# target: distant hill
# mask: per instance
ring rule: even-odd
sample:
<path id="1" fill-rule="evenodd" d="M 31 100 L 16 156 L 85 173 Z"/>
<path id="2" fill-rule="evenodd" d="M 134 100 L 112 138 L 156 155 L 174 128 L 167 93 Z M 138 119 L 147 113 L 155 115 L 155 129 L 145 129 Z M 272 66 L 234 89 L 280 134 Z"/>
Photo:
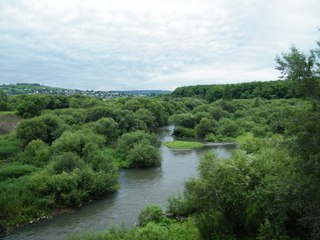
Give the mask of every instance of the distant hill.
<path id="1" fill-rule="evenodd" d="M 10 96 L 14 95 L 29 94 L 52 94 L 65 95 L 67 96 L 77 94 L 88 96 L 103 98 L 113 98 L 131 96 L 154 96 L 162 94 L 167 94 L 172 92 L 164 90 L 139 90 L 117 91 L 103 91 L 85 90 L 71 89 L 61 88 L 46 86 L 35 83 L 18 83 L 16 84 L 0 85 L 0 89 L 5 93 Z"/>

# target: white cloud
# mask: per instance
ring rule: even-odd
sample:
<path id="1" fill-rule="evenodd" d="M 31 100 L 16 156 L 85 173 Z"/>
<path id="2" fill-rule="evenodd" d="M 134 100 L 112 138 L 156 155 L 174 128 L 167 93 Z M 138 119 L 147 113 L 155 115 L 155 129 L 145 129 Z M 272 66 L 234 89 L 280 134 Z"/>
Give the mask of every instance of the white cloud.
<path id="1" fill-rule="evenodd" d="M 259 1 L 251 0 L 242 1 L 238 0 L 227 1 L 221 0 L 166 0 L 161 1 L 151 0 L 91 0 L 30 0 L 26 1 L 12 0 L 1 0 L 0 5 L 0 83 L 9 83 L 26 81 L 65 87 L 75 87 L 85 89 L 145 89 L 149 88 L 172 89 L 177 86 L 200 83 L 205 84 L 275 79 L 277 75 L 274 70 L 274 57 L 294 42 L 304 50 L 314 47 L 314 43 L 318 36 L 317 25 L 320 21 L 320 15 L 317 10 L 319 3 L 315 0 L 296 0 L 289 1 L 263 0 Z"/>

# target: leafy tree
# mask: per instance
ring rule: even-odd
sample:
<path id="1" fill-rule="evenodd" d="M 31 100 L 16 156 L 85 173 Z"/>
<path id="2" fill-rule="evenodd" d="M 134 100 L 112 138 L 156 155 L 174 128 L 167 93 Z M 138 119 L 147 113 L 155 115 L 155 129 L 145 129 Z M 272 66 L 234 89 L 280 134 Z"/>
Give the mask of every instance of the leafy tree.
<path id="1" fill-rule="evenodd" d="M 126 157 L 130 167 L 140 168 L 155 167 L 156 167 L 161 165 L 161 155 L 159 149 L 153 146 L 149 143 L 144 141 L 140 141 L 140 142 L 134 145 L 132 149 L 129 150 L 129 153 L 127 157 Z"/>
<path id="2" fill-rule="evenodd" d="M 277 57 L 276 60 L 278 64 L 277 69 L 281 71 L 283 78 L 292 79 L 299 90 L 303 95 L 307 99 L 311 102 L 312 108 L 306 108 L 301 111 L 296 112 L 295 116 L 291 122 L 291 126 L 287 132 L 291 138 L 290 145 L 293 156 L 298 156 L 298 160 L 296 163 L 296 169 L 300 177 L 298 188 L 302 197 L 297 200 L 297 204 L 303 204 L 305 208 L 301 211 L 302 215 L 300 219 L 303 225 L 314 239 L 318 239 L 320 236 L 319 232 L 320 224 L 320 212 L 318 207 L 320 202 L 320 192 L 318 186 L 320 178 L 320 153 L 319 149 L 320 139 L 319 141 L 320 129 L 319 121 L 320 115 L 320 42 L 317 41 L 318 48 L 310 51 L 308 55 L 300 51 L 295 46 L 291 47 L 290 52 Z"/>
<path id="3" fill-rule="evenodd" d="M 156 137 L 155 135 L 142 131 L 133 131 L 135 132 L 130 132 L 123 135 L 118 139 L 117 144 L 117 151 L 120 157 L 124 159 L 127 157 L 130 151 L 134 146 L 136 144 L 143 142 L 149 145 L 151 145 L 155 147 L 159 147 L 160 145 L 159 141 Z"/>
<path id="4" fill-rule="evenodd" d="M 5 111 L 9 109 L 8 100 L 8 98 L 6 94 L 1 90 L 0 91 L 0 111 Z"/>
<path id="5" fill-rule="evenodd" d="M 17 128 L 16 133 L 18 138 L 22 141 L 25 146 L 30 142 L 33 140 L 38 139 L 45 141 L 46 141 L 47 137 L 46 127 L 45 123 L 38 118 L 34 118 L 36 119 L 28 119 L 20 122 L 20 123 Z"/>
<path id="6" fill-rule="evenodd" d="M 141 226 L 145 226 L 146 224 L 150 222 L 154 222 L 159 223 L 163 218 L 164 220 L 164 214 L 160 206 L 156 205 L 151 205 L 141 210 L 138 217 L 139 221 L 139 222 Z"/>
<path id="7" fill-rule="evenodd" d="M 104 142 L 104 140 L 103 136 L 95 134 L 91 132 L 87 131 L 83 131 L 79 130 L 80 131 L 71 132 L 67 131 L 62 134 L 60 138 L 55 141 L 52 145 L 53 151 L 57 153 L 62 152 L 71 152 L 75 153 L 79 156 L 82 157 L 84 154 L 84 150 L 87 144 L 94 144 L 98 146 L 99 148 L 103 146 Z"/>
<path id="8" fill-rule="evenodd" d="M 294 46 L 292 46 L 289 53 L 284 53 L 276 58 L 277 64 L 278 64 L 277 69 L 281 71 L 282 75 L 281 77 L 292 80 L 296 83 L 300 90 L 304 95 L 304 96 L 316 101 L 319 101 L 320 91 L 319 90 L 320 67 L 319 62 L 320 58 L 319 54 L 320 48 L 316 50 L 312 50 L 309 55 L 307 55 L 300 51 Z M 320 47 L 320 42 L 318 42 L 318 46 Z"/>
<path id="9" fill-rule="evenodd" d="M 84 163 L 80 157 L 74 153 L 70 152 L 63 152 L 53 157 L 50 165 L 49 168 L 54 174 L 56 174 L 64 172 L 71 172 L 76 168 L 82 168 L 84 167 Z"/>
<path id="10" fill-rule="evenodd" d="M 210 133 L 214 133 L 216 132 L 218 123 L 214 120 L 211 120 L 207 118 L 202 118 L 199 124 L 197 124 L 195 128 L 197 136 L 201 138 L 205 137 L 206 135 Z"/>
<path id="11" fill-rule="evenodd" d="M 180 113 L 182 114 L 177 114 L 173 115 L 169 118 L 169 122 L 174 125 L 189 128 L 193 128 L 196 124 L 196 120 L 195 116 L 191 113 Z"/>
<path id="12" fill-rule="evenodd" d="M 139 108 L 135 113 L 136 118 L 144 122 L 147 126 L 150 131 L 154 130 L 157 126 L 158 125 L 156 119 L 150 110 L 143 108 Z"/>
<path id="13" fill-rule="evenodd" d="M 40 139 L 46 143 L 51 144 L 54 140 L 58 138 L 65 129 L 65 126 L 61 120 L 57 116 L 50 114 L 46 114 L 41 116 L 30 119 L 24 120 L 18 125 L 16 133 L 18 138 L 26 145 L 33 140 Z"/>
<path id="14" fill-rule="evenodd" d="M 236 122 L 231 120 L 228 118 L 224 118 L 219 121 L 219 126 L 217 130 L 217 132 L 223 136 L 230 137 L 236 137 L 240 132 L 239 126 L 238 126 Z"/>
<path id="15" fill-rule="evenodd" d="M 85 127 L 87 127 L 91 129 L 97 134 L 102 135 L 105 137 L 106 141 L 106 143 L 109 143 L 117 138 L 119 134 L 118 123 L 116 122 L 111 118 L 102 118 L 98 120 L 98 121 L 86 124 Z"/>
<path id="16" fill-rule="evenodd" d="M 43 166 L 49 162 L 49 159 L 51 155 L 51 151 L 48 145 L 41 140 L 37 139 L 38 140 L 32 140 L 26 147 L 23 153 L 19 157 L 20 161 L 24 163 L 32 164 L 32 165 L 40 167 Z"/>

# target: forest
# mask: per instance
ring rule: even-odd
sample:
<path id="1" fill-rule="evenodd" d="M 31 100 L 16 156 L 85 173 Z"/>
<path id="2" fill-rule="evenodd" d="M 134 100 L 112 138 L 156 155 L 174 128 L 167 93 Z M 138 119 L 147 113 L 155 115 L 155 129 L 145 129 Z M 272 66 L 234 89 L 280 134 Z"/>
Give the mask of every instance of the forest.
<path id="1" fill-rule="evenodd" d="M 152 205 L 142 210 L 138 217 L 140 225 L 132 228 L 114 227 L 100 233 L 71 236 L 71 239 L 241 239 L 320 239 L 320 187 L 320 137 L 320 42 L 317 49 L 304 53 L 293 47 L 288 52 L 277 57 L 277 68 L 281 73 L 284 80 L 223 85 L 179 87 L 171 94 L 152 97 L 128 97 L 108 100 L 79 95 L 66 96 L 54 95 L 24 95 L 8 96 L 0 91 L 0 115 L 16 114 L 22 119 L 13 132 L 0 136 L 0 229 L 2 233 L 38 218 L 56 214 L 67 209 L 76 208 L 114 192 L 119 188 L 119 168 L 149 168 L 161 166 L 160 144 L 155 135 L 156 129 L 170 125 L 175 125 L 174 137 L 196 141 L 203 140 L 210 142 L 237 142 L 241 145 L 228 160 L 217 158 L 212 150 L 203 155 L 198 168 L 199 176 L 186 181 L 183 194 L 169 197 L 168 208 L 164 213 L 160 206 Z"/>

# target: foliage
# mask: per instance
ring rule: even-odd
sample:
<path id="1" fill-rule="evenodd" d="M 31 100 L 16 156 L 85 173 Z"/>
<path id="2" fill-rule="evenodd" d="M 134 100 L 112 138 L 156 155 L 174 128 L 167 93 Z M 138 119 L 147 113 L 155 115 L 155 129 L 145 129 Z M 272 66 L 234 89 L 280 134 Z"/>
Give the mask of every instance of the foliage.
<path id="1" fill-rule="evenodd" d="M 71 172 L 76 168 L 82 168 L 84 167 L 84 163 L 79 156 L 74 153 L 70 152 L 64 152 L 53 157 L 51 162 L 49 166 L 50 172 L 52 171 L 53 174 L 57 174 L 65 172 Z"/>
<path id="2" fill-rule="evenodd" d="M 161 155 L 159 149 L 153 146 L 149 143 L 144 141 L 140 141 L 140 142 L 134 145 L 132 149 L 129 150 L 128 155 L 126 158 L 128 162 L 130 167 L 140 168 L 151 167 L 156 167 L 161 165 Z"/>
<path id="3" fill-rule="evenodd" d="M 175 97 L 193 97 L 205 99 L 210 102 L 213 102 L 222 98 L 225 98 L 226 100 L 235 99 L 244 99 L 260 97 L 267 99 L 295 98 L 301 97 L 300 94 L 293 91 L 292 81 L 270 81 L 266 82 L 253 82 L 233 84 L 219 85 L 202 85 L 194 86 L 180 87 L 176 88 L 172 94 Z"/>
<path id="4" fill-rule="evenodd" d="M 103 233 L 96 233 L 78 234 L 70 236 L 70 239 L 80 239 L 89 240 L 94 239 L 109 240 L 201 240 L 201 237 L 192 219 L 188 219 L 183 222 L 173 222 L 165 225 L 161 223 L 149 222 L 145 226 L 141 227 L 134 227 L 130 229 L 126 229 L 125 227 L 113 227 L 108 229 Z"/>
<path id="5" fill-rule="evenodd" d="M 14 155 L 20 152 L 21 142 L 13 135 L 9 135 L 11 136 L 8 136 L 0 138 L 0 159 L 4 159 Z"/>
<path id="6" fill-rule="evenodd" d="M 196 133 L 195 129 L 191 128 L 179 127 L 175 127 L 173 133 L 174 136 L 179 137 L 194 138 L 196 135 Z"/>
<path id="7" fill-rule="evenodd" d="M 24 118 L 28 118 L 40 115 L 41 111 L 45 110 L 46 109 L 50 109 L 65 108 L 69 106 L 68 100 L 65 96 L 49 95 L 21 95 L 23 96 L 16 98 L 18 102 L 14 103 L 17 105 L 17 110 L 18 114 Z"/>
<path id="8" fill-rule="evenodd" d="M 0 171 L 0 181 L 2 181 L 11 178 L 17 178 L 27 174 L 29 174 L 35 171 L 37 169 L 33 166 L 29 165 L 15 164 L 10 164 L 12 165 L 1 166 Z"/>
<path id="9" fill-rule="evenodd" d="M 147 225 L 147 223 L 152 222 L 158 223 L 162 221 L 165 217 L 163 212 L 160 206 L 156 205 L 149 205 L 149 206 L 141 210 L 141 211 L 138 216 L 139 223 L 142 227 L 143 226 Z"/>
<path id="10" fill-rule="evenodd" d="M 183 113 L 181 114 L 177 114 L 173 115 L 169 118 L 169 122 L 174 125 L 188 128 L 192 128 L 194 127 L 196 123 L 196 119 L 194 115 L 190 113 Z"/>
<path id="11" fill-rule="evenodd" d="M 0 91 L 0 111 L 8 111 L 9 109 L 8 98 L 6 94 L 1 90 Z"/>
<path id="12" fill-rule="evenodd" d="M 61 119 L 54 115 L 50 114 L 45 114 L 35 118 L 29 119 L 24 120 L 18 125 L 16 133 L 18 138 L 22 141 L 25 146 L 33 140 L 39 139 L 49 144 L 50 144 L 60 136 L 65 129 L 65 126 Z"/>
<path id="13" fill-rule="evenodd" d="M 81 157 L 84 155 L 84 151 L 85 147 L 89 144 L 94 144 L 98 146 L 99 147 L 103 146 L 104 142 L 104 138 L 100 135 L 95 134 L 89 131 L 83 130 L 84 131 L 78 130 L 80 131 L 69 132 L 67 131 L 62 134 L 60 138 L 55 141 L 52 146 L 54 152 L 73 152 L 77 154 L 77 155 Z"/>
<path id="14" fill-rule="evenodd" d="M 213 120 L 206 118 L 202 118 L 199 123 L 195 127 L 197 137 L 204 138 L 207 134 L 214 133 L 218 130 L 217 129 L 218 123 L 214 120 Z"/>
<path id="15" fill-rule="evenodd" d="M 39 140 L 34 140 L 29 143 L 26 147 L 24 151 L 24 152 L 17 156 L 19 161 L 27 164 L 31 164 L 38 167 L 42 167 L 46 165 L 49 161 L 52 152 L 48 145 L 46 144 L 42 141 L 38 139 Z"/>
<path id="16" fill-rule="evenodd" d="M 159 147 L 160 145 L 159 141 L 156 137 L 155 135 L 142 131 L 133 131 L 135 132 L 131 132 L 124 134 L 118 139 L 117 144 L 117 151 L 120 157 L 124 159 L 128 156 L 129 152 L 134 146 L 135 145 L 141 142 L 142 142 L 146 143 L 155 147 Z"/>

